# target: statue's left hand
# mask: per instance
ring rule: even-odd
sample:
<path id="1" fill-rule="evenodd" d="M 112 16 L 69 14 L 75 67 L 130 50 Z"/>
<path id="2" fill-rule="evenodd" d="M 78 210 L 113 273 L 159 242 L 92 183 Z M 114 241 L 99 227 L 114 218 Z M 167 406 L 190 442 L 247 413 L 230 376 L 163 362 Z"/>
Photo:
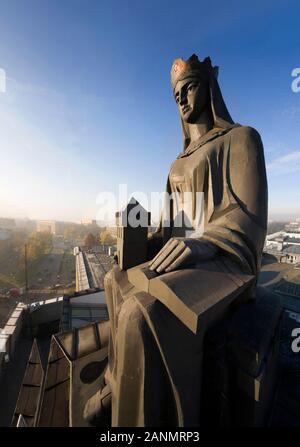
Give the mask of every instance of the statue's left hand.
<path id="1" fill-rule="evenodd" d="M 150 270 L 154 270 L 160 273 L 172 271 L 184 266 L 213 258 L 217 251 L 217 247 L 207 241 L 199 239 L 189 238 L 171 238 L 163 247 L 155 257 L 150 261 L 149 266 Z"/>

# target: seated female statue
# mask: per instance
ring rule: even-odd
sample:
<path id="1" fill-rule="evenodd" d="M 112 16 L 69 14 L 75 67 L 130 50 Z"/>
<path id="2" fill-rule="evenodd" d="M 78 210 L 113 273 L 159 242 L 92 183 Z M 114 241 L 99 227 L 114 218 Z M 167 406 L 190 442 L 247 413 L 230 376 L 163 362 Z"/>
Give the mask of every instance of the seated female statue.
<path id="1" fill-rule="evenodd" d="M 156 232 L 149 237 L 149 269 L 161 274 L 221 257 L 232 261 L 242 273 L 258 276 L 267 223 L 267 184 L 263 148 L 260 136 L 255 129 L 234 123 L 223 100 L 217 79 L 217 69 L 211 65 L 210 57 L 200 61 L 194 54 L 186 62 L 179 58 L 173 62 L 171 73 L 171 85 L 181 120 L 183 135 L 183 149 L 171 166 L 167 181 L 167 192 L 180 198 L 171 202 L 169 225 L 164 225 L 163 218 Z M 126 278 L 126 273 L 116 266 L 106 275 L 105 286 L 110 322 L 110 330 L 108 368 L 105 375 L 106 385 L 88 401 L 85 411 L 86 418 L 97 423 L 101 420 L 105 408 L 111 408 L 112 426 L 158 426 L 167 425 L 180 426 L 199 425 L 200 409 L 202 338 L 194 334 L 159 301 L 147 293 L 138 291 Z M 181 211 L 180 199 L 185 193 L 191 194 L 191 201 L 189 221 L 194 232 L 184 233 L 185 228 L 176 226 L 176 218 Z M 203 218 L 203 230 L 200 234 L 197 220 L 200 214 Z M 203 198 L 203 214 L 199 213 L 199 192 Z"/>

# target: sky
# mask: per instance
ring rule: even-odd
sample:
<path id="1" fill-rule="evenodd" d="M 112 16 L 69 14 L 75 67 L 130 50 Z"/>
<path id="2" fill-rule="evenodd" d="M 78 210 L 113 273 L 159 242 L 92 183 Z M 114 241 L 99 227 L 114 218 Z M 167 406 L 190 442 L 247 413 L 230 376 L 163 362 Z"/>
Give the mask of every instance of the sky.
<path id="1" fill-rule="evenodd" d="M 103 198 L 108 196 L 110 209 L 117 207 L 109 193 L 118 198 L 119 184 L 126 185 L 128 196 L 139 192 L 163 192 L 171 163 L 182 150 L 182 138 L 178 114 L 170 86 L 170 68 L 175 57 L 187 58 L 195 52 L 201 59 L 209 55 L 214 65 L 219 65 L 219 82 L 225 101 L 234 121 L 257 128 L 264 143 L 268 179 L 270 219 L 285 218 L 292 220 L 300 217 L 300 93 L 292 91 L 292 70 L 300 66 L 299 18 L 300 14 L 300 1 L 192 1 L 184 3 L 176 0 L 0 0 L 0 73 L 6 74 L 6 90 L 0 93 L 0 216 L 20 218 L 78 221 L 87 218 L 98 218 Z"/>

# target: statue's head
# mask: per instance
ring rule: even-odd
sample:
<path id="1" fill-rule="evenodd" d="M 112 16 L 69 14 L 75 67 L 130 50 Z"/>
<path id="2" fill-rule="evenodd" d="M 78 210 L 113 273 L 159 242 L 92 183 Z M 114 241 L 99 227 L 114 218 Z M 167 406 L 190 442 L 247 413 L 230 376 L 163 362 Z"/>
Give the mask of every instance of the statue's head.
<path id="1" fill-rule="evenodd" d="M 180 59 L 176 59 L 172 65 L 171 74 L 171 81 L 173 89 L 173 92 L 178 108 L 181 117 L 184 122 L 191 124 L 195 123 L 205 108 L 210 108 L 209 81 L 211 75 L 217 77 L 217 67 L 213 68 L 209 56 L 201 63 L 196 55 L 192 55 L 187 61 Z"/>
<path id="2" fill-rule="evenodd" d="M 217 79 L 218 75 L 218 67 L 212 67 L 211 60 L 208 56 L 201 62 L 194 53 L 187 61 L 180 59 L 176 59 L 173 63 L 171 71 L 171 82 L 175 99 L 177 103 L 182 123 L 184 138 L 184 150 L 190 142 L 189 128 L 189 124 L 197 123 L 198 118 L 206 108 L 211 112 L 214 127 L 226 128 L 234 123 L 224 103 Z"/>

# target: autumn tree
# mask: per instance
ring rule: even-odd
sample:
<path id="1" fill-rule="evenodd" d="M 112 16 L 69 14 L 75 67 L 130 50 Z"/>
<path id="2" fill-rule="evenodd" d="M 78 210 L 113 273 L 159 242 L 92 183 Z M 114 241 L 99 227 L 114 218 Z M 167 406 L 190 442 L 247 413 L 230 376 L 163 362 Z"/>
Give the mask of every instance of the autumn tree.
<path id="1" fill-rule="evenodd" d="M 78 224 L 69 224 L 71 225 L 67 225 L 64 230 L 64 238 L 68 240 L 74 241 L 79 239 L 83 239 L 87 234 L 86 228 L 82 225 Z"/>
<path id="2" fill-rule="evenodd" d="M 115 243 L 116 238 L 113 236 L 112 236 L 110 232 L 106 230 L 105 230 L 101 232 L 99 237 L 100 241 L 101 244 L 106 245 L 111 245 Z"/>
<path id="3" fill-rule="evenodd" d="M 52 248 L 52 234 L 48 232 L 43 232 L 34 231 L 30 235 L 27 241 L 27 254 L 28 260 L 35 261 L 39 259 L 44 255 L 50 252 Z"/>
<path id="4" fill-rule="evenodd" d="M 84 245 L 90 248 L 96 245 L 96 240 L 95 236 L 91 233 L 88 233 L 84 240 Z"/>

